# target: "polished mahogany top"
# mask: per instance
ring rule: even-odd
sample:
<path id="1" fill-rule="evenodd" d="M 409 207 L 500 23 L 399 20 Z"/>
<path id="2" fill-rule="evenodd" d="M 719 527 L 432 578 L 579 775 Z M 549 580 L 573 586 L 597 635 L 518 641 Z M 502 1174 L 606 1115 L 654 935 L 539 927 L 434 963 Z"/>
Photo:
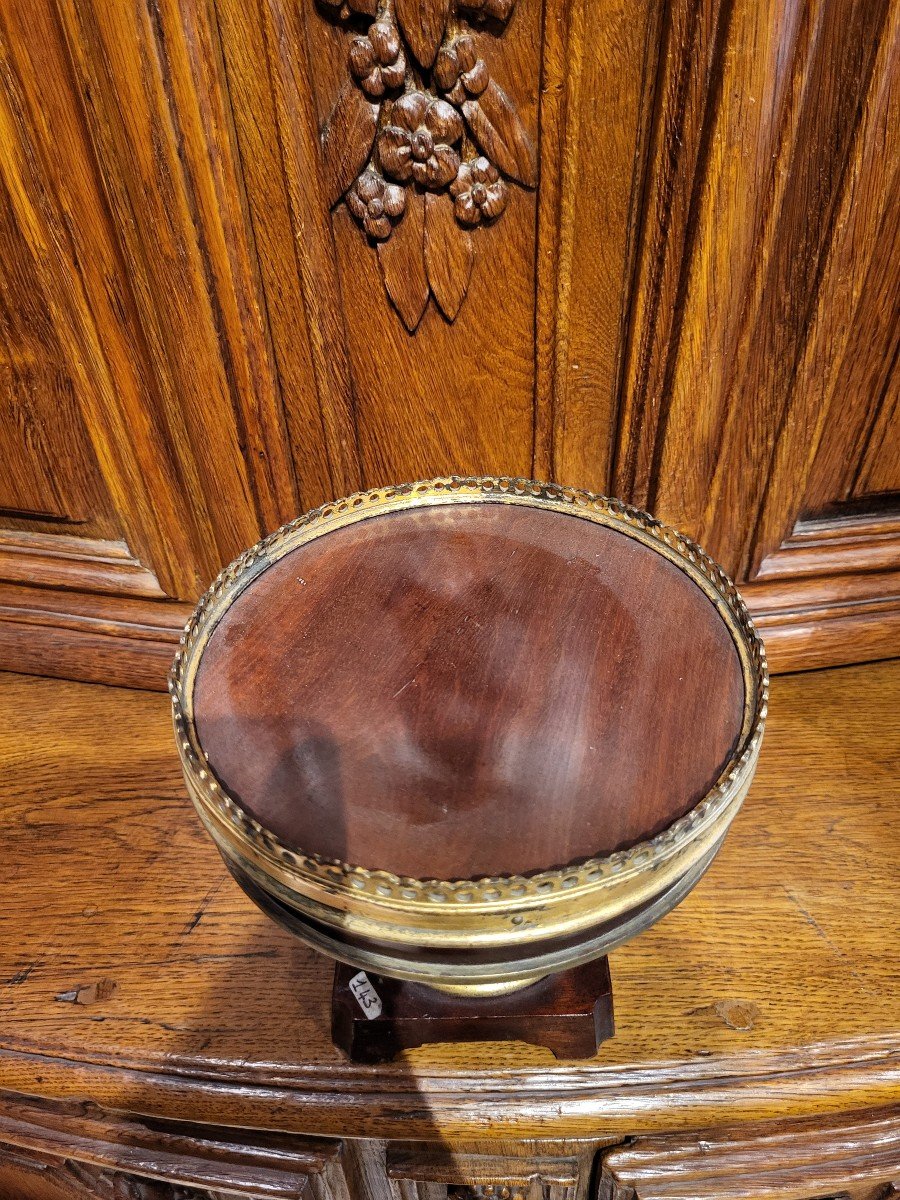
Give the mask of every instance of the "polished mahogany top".
<path id="1" fill-rule="evenodd" d="M 679 567 L 626 534 L 550 509 L 489 502 L 410 508 L 347 525 L 292 551 L 253 581 L 224 614 L 201 657 L 193 696 L 197 733 L 213 770 L 233 797 L 287 845 L 353 864 L 418 877 L 450 879 L 538 871 L 627 847 L 662 829 L 693 806 L 716 781 L 739 738 L 745 694 L 740 661 L 726 624 L 708 598 Z"/>

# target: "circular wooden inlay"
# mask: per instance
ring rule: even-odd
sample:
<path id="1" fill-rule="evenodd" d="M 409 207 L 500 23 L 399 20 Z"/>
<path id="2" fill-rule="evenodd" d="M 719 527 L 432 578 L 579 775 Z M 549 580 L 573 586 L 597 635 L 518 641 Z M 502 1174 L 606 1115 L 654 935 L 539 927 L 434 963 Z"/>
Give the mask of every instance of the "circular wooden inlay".
<path id="1" fill-rule="evenodd" d="M 235 600 L 214 630 L 199 663 L 193 694 L 197 736 L 217 777 L 243 807 L 288 846 L 352 864 L 420 878 L 458 879 L 539 871 L 624 848 L 655 834 L 694 806 L 714 784 L 737 744 L 742 725 L 744 686 L 740 660 L 726 623 L 701 589 L 678 567 L 628 534 L 548 508 L 487 502 L 418 507 L 368 517 L 297 547 L 256 578 Z"/>

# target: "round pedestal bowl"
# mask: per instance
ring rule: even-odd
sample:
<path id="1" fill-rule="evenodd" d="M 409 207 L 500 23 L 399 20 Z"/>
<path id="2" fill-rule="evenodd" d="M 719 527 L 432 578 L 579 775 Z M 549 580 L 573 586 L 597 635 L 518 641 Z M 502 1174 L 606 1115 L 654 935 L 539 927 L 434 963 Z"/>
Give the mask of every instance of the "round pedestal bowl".
<path id="1" fill-rule="evenodd" d="M 171 676 L 175 730 L 187 787 L 203 822 L 238 882 L 265 911 L 323 953 L 365 970 L 467 995 L 508 991 L 604 954 L 658 920 L 685 896 L 710 865 L 751 783 L 763 733 L 767 693 L 765 654 L 738 591 L 714 562 L 689 540 L 624 503 L 568 488 L 511 479 L 452 478 L 375 490 L 330 503 L 282 527 L 222 571 L 189 622 Z"/>

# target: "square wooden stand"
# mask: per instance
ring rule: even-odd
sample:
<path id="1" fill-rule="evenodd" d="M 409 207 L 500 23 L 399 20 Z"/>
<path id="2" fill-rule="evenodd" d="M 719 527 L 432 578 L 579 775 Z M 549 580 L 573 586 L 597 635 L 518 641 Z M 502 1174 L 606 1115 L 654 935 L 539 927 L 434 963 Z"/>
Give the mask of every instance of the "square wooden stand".
<path id="1" fill-rule="evenodd" d="M 586 1058 L 594 1056 L 599 1045 L 614 1034 L 612 994 L 608 960 L 604 958 L 547 978 L 521 990 L 502 995 L 482 997 L 453 996 L 420 984 L 366 973 L 339 963 L 335 970 L 332 1000 L 332 1041 L 354 1062 L 371 1064 L 389 1060 L 403 1050 L 430 1043 L 516 1040 L 548 1047 L 557 1058 Z"/>

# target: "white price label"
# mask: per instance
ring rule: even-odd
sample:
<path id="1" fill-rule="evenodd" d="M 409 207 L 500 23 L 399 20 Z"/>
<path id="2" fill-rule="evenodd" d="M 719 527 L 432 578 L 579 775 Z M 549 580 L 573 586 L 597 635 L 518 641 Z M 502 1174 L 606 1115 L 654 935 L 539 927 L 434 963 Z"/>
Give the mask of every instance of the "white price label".
<path id="1" fill-rule="evenodd" d="M 350 979 L 349 986 L 359 1005 L 368 1019 L 374 1019 L 382 1015 L 382 1001 L 365 972 L 361 971 Z"/>

